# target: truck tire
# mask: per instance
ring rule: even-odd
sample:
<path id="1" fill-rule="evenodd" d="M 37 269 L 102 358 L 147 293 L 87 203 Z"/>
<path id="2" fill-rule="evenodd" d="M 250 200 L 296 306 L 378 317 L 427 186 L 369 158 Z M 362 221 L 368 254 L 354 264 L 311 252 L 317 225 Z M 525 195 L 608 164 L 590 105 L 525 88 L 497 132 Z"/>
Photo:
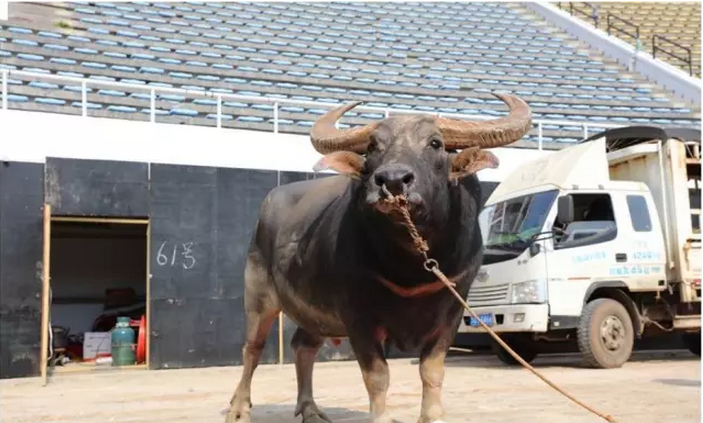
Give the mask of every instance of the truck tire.
<path id="1" fill-rule="evenodd" d="M 512 349 L 524 360 L 528 363 L 530 363 L 536 358 L 538 354 L 536 350 L 529 341 L 523 339 L 509 338 L 503 338 L 503 341 Z M 499 360 L 504 364 L 510 366 L 519 366 L 520 364 L 510 353 L 501 346 L 495 342 L 493 342 L 493 350 Z"/>
<path id="2" fill-rule="evenodd" d="M 634 341 L 634 331 L 630 315 L 622 304 L 610 298 L 599 298 L 588 303 L 584 308 L 577 330 L 577 338 L 579 349 L 583 355 L 584 363 L 590 367 L 607 369 L 620 367 L 629 360 L 633 349 Z"/>
<path id="3" fill-rule="evenodd" d="M 701 331 L 696 333 L 685 333 L 681 336 L 684 343 L 691 353 L 700 357 L 701 355 Z"/>

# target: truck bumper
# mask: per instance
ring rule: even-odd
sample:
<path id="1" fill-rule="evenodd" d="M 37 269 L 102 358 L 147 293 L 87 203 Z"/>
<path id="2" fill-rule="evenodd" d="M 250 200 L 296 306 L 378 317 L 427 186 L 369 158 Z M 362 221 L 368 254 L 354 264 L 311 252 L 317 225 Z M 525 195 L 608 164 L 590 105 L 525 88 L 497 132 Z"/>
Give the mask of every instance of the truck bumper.
<path id="1" fill-rule="evenodd" d="M 517 304 L 513 305 L 491 306 L 471 308 L 480 317 L 487 317 L 490 324 L 486 323 L 496 332 L 547 332 L 548 328 L 549 312 L 548 304 Z M 481 325 L 473 326 L 470 323 L 470 315 L 465 311 L 458 330 L 459 333 L 486 333 Z"/>

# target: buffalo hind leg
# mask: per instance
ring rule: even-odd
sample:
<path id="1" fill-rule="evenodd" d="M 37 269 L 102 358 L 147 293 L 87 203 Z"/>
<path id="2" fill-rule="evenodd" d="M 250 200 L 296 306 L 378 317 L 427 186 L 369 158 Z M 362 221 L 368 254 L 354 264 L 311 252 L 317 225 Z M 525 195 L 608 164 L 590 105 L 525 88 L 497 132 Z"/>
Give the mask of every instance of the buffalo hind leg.
<path id="1" fill-rule="evenodd" d="M 302 414 L 302 419 L 303 423 L 316 423 L 331 422 L 327 415 L 319 409 L 314 400 L 313 395 L 313 380 L 312 375 L 316 356 L 324 340 L 318 336 L 312 335 L 299 327 L 294 334 L 291 342 L 291 346 L 294 352 L 295 358 L 295 365 L 298 390 L 298 395 L 296 408 L 294 414 L 296 417 Z"/>
<path id="2" fill-rule="evenodd" d="M 266 271 L 259 264 L 259 256 L 255 253 L 251 253 L 247 262 L 245 272 L 245 282 L 244 303 L 246 315 L 246 340 L 243 349 L 243 365 L 241 378 L 230 403 L 230 407 L 226 419 L 226 423 L 250 423 L 251 395 L 251 384 L 254 372 L 258 365 L 271 327 L 279 312 L 268 292 L 269 286 Z"/>
<path id="3" fill-rule="evenodd" d="M 349 339 L 357 358 L 361 370 L 362 376 L 369 398 L 371 418 L 373 423 L 391 423 L 393 420 L 386 409 L 386 399 L 390 381 L 389 367 L 385 358 L 382 344 L 375 340 L 373 336 L 358 338 L 349 336 Z"/>
<path id="4" fill-rule="evenodd" d="M 251 384 L 254 372 L 260 361 L 265 342 L 273 322 L 277 316 L 278 312 L 274 310 L 269 311 L 265 314 L 259 314 L 255 312 L 247 312 L 247 339 L 243 351 L 243 367 L 240 381 L 230 402 L 230 408 L 226 419 L 226 423 L 250 423 L 251 395 Z"/>

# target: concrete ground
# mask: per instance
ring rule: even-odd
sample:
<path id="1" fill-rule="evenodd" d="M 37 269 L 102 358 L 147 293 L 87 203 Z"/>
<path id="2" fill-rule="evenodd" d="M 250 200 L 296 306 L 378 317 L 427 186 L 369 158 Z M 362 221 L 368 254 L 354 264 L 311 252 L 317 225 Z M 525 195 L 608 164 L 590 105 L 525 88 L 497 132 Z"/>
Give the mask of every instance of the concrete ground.
<path id="1" fill-rule="evenodd" d="M 133 422 L 154 423 L 167 422 L 224 423 L 224 412 L 241 371 L 240 367 L 154 371 L 141 370 L 92 372 L 87 374 L 57 374 L 44 389 L 38 378 L 7 380 L 0 382 L 0 421 L 10 423 L 32 422 L 82 423 Z M 686 352 L 638 352 L 624 368 L 612 370 L 596 370 L 580 368 L 579 357 L 565 355 L 538 358 L 533 364 L 547 376 L 583 401 L 601 411 L 610 414 L 620 423 L 697 423 L 701 421 L 701 364 L 699 359 Z M 570 402 L 525 369 L 504 367 L 493 357 L 483 355 L 456 355 L 448 359 L 444 393 L 448 423 L 594 423 L 605 421 Z M 367 421 L 367 397 L 356 362 L 337 362 L 316 364 L 314 388 L 318 403 L 335 422 L 359 423 Z M 293 416 L 296 394 L 293 365 L 263 365 L 256 372 L 253 387 L 252 422 L 259 423 L 298 422 Z M 393 416 L 401 423 L 415 423 L 418 415 L 421 386 L 416 362 L 406 359 L 391 360 L 391 386 L 388 403 Z"/>

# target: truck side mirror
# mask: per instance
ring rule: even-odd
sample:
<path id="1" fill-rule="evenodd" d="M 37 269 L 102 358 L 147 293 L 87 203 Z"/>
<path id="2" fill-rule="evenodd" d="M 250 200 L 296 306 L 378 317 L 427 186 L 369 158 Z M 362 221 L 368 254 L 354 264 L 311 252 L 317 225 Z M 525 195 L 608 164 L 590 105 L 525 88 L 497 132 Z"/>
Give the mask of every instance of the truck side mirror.
<path id="1" fill-rule="evenodd" d="M 572 195 L 567 195 L 558 198 L 558 204 L 557 217 L 561 223 L 568 225 L 574 221 L 574 204 Z"/>

